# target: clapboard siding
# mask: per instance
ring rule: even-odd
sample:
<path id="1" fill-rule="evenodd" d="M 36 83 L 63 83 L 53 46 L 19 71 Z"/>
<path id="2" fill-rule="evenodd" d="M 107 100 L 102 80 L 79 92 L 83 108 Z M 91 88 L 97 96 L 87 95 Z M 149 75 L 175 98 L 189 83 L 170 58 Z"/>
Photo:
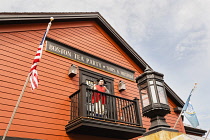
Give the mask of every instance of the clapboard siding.
<path id="1" fill-rule="evenodd" d="M 31 114 L 18 112 L 15 116 L 15 119 L 20 120 L 25 120 L 29 122 L 30 124 L 30 120 L 31 121 L 39 123 L 44 123 L 58 125 L 62 125 L 63 127 L 63 124 L 67 122 L 67 120 L 61 119 L 50 117 L 43 116 L 39 115 L 33 115 L 33 117 L 30 116 L 32 116 Z M 4 118 L 8 118 L 6 119 L 9 120 L 12 112 L 4 109 L 1 109 L 1 110 L 4 114 L 5 115 L 0 117 Z M 9 121 L 5 122 L 6 123 Z"/>
<path id="2" fill-rule="evenodd" d="M 19 125 L 13 124 L 10 129 L 10 132 L 7 134 L 10 134 L 10 136 L 17 137 L 26 137 L 34 139 L 40 138 L 45 139 L 50 139 L 57 140 L 64 139 L 62 140 L 68 139 L 68 135 L 67 137 L 66 134 L 65 130 L 62 131 L 49 129 L 50 128 L 37 127 L 33 127 L 25 125 Z M 2 124 L 3 127 L 6 127 L 6 124 Z"/>
<path id="3" fill-rule="evenodd" d="M 127 68 L 134 70 L 131 65 L 119 52 L 113 45 L 108 42 L 106 44 L 108 45 L 100 44 L 105 40 L 98 38 L 96 37 L 98 36 L 93 36 L 89 39 L 88 40 L 89 34 L 86 33 L 82 34 L 82 35 L 77 32 L 73 30 L 73 29 L 77 30 L 74 28 L 72 29 L 66 29 L 65 32 L 62 30 L 52 30 L 52 31 L 49 35 L 49 37 L 57 40 L 71 46 L 79 49 L 84 50 L 89 53 L 99 57 L 106 60 L 108 59 L 110 61 L 119 65 L 122 65 Z M 73 33 L 74 31 L 74 34 L 70 32 L 69 34 L 65 34 L 72 30 Z M 78 36 L 78 37 L 75 35 L 76 33 Z M 98 32 L 94 33 L 97 34 Z M 84 37 L 84 34 L 86 36 Z M 106 58 L 109 57 L 111 58 Z"/>
<path id="4" fill-rule="evenodd" d="M 68 122 L 69 118 L 67 121 L 67 119 L 59 118 L 51 116 L 45 116 L 41 114 L 37 114 L 33 113 L 33 114 L 29 112 L 26 112 L 26 113 L 18 111 L 19 112 L 15 115 L 15 119 L 16 118 L 19 120 L 32 120 L 38 122 L 42 122 L 56 124 L 62 125 Z M 7 110 L 3 108 L 4 109 L 0 109 L 1 111 L 5 116 L 2 117 L 10 118 L 12 113 L 12 110 Z M 11 109 L 13 108 L 8 108 Z M 4 122 L 7 123 L 9 122 Z"/>
<path id="5" fill-rule="evenodd" d="M 68 106 L 67 105 L 65 109 L 62 105 L 63 108 L 60 108 L 49 106 L 44 105 L 39 103 L 40 102 L 36 103 L 26 101 L 22 101 L 24 102 L 21 102 L 20 107 L 27 108 L 25 109 L 30 109 L 40 111 L 47 112 L 51 112 L 55 113 L 52 111 L 58 112 L 62 111 L 62 112 L 66 111 L 70 111 Z M 4 105 L 13 106 L 16 102 L 16 100 L 14 99 L 9 99 L 8 101 L 8 98 L 1 98 L 2 103 L 0 103 L 0 104 Z M 65 114 L 63 115 L 67 115 L 69 114 Z M 41 111 L 40 109 L 41 107 Z"/>
<path id="6" fill-rule="evenodd" d="M 178 114 L 174 112 L 174 108 L 176 108 L 177 107 L 169 97 L 168 100 L 169 104 L 171 112 L 171 113 L 166 116 L 166 120 L 169 125 L 173 128 L 175 123 L 176 123 L 176 122 L 178 118 L 179 114 Z M 185 133 L 184 124 L 183 126 L 182 119 L 180 118 L 179 122 L 176 127 L 176 129 L 177 129 L 181 132 Z"/>
<path id="7" fill-rule="evenodd" d="M 115 95 L 133 100 L 135 97 L 140 98 L 138 89 L 135 81 L 131 81 L 82 64 L 69 59 L 64 58 L 48 52 L 43 51 L 42 59 L 37 68 L 39 75 L 39 87 L 32 92 L 29 84 L 28 84 L 20 105 L 11 128 L 8 134 L 10 136 L 21 136 L 27 138 L 54 140 L 64 140 L 75 139 L 68 136 L 65 131 L 65 126 L 69 120 L 70 111 L 69 104 L 70 104 L 69 95 L 75 92 L 79 89 L 79 74 L 70 79 L 68 76 L 68 70 L 70 65 L 73 64 L 114 78 L 114 91 Z M 0 83 L 1 87 L 0 102 L 0 134 L 2 136 L 15 105 L 33 61 L 33 59 L 46 27 L 44 24 L 37 24 L 35 25 L 19 25 L 10 27 L 5 25 L 4 28 L 0 34 L 0 52 L 1 56 L 0 61 L 1 65 L 0 70 Z M 48 37 L 91 54 L 129 69 L 135 71 L 135 78 L 143 72 L 117 45 L 95 22 L 87 22 L 57 23 L 53 24 L 49 33 Z M 172 113 L 166 116 L 169 125 L 173 126 L 178 116 L 172 109 L 177 106 L 169 99 L 169 102 Z M 123 80 L 126 84 L 126 90 L 120 93 L 118 90 L 118 81 Z M 149 129 L 150 123 L 150 119 L 143 117 L 143 126 Z M 182 121 L 176 126 L 179 131 L 184 132 Z M 80 135 L 80 139 L 84 139 L 85 136 Z"/>
<path id="8" fill-rule="evenodd" d="M 55 130 L 61 131 L 63 128 L 63 126 L 61 125 L 52 124 L 44 122 L 39 122 L 31 120 L 18 120 L 18 118 L 16 122 L 16 120 L 14 120 L 13 125 L 19 125 L 23 126 L 25 124 L 29 124 L 26 126 L 31 127 L 36 126 L 36 128 L 42 128 L 46 129 Z M 0 122 L 8 122 L 9 120 L 9 118 L 1 117 L 0 118 Z"/>
<path id="9" fill-rule="evenodd" d="M 39 106 L 44 108 L 42 109 L 47 111 L 51 109 L 57 109 L 58 111 L 62 110 L 66 111 L 70 111 L 69 108 L 70 107 L 64 104 L 60 105 L 62 104 L 58 104 L 55 102 L 51 103 L 53 102 L 42 101 L 41 101 L 37 103 L 38 100 L 36 100 L 32 98 L 27 98 L 27 100 L 23 100 L 21 101 L 21 105 L 29 106 L 33 108 L 33 105 L 35 109 L 36 108 Z M 3 102 L 1 103 L 5 105 L 7 104 L 10 105 L 14 105 L 16 103 L 17 99 L 18 96 L 10 96 L 6 95 L 9 93 L 2 93 L 2 96 L 0 97 Z M 63 105 L 67 107 L 66 108 L 62 107 L 64 108 L 60 108 L 60 106 L 64 106 Z M 45 103 L 47 102 L 47 104 Z M 9 97 L 11 98 L 8 98 Z"/>
<path id="10" fill-rule="evenodd" d="M 81 37 L 79 38 L 71 37 L 70 34 L 62 33 L 63 30 L 59 31 L 60 30 L 51 30 L 51 31 L 48 36 L 49 37 L 61 42 L 68 45 L 79 49 L 94 55 L 102 58 L 104 59 L 108 58 L 107 57 L 108 54 L 111 58 L 112 56 L 111 62 L 115 63 L 121 65 L 119 64 L 125 63 L 124 67 L 126 67 L 132 70 L 133 70 L 131 66 L 128 62 L 122 61 L 122 55 L 120 55 L 116 53 L 109 48 L 110 46 L 107 47 L 107 48 L 103 45 L 99 45 L 99 42 L 97 45 L 97 42 L 92 42 L 92 44 L 91 45 L 91 40 L 86 41 L 82 38 Z M 102 48 L 104 49 L 99 49 L 99 51 L 96 49 L 94 48 Z M 67 39 L 64 35 L 68 36 L 68 38 Z M 93 47 L 94 49 L 94 50 L 92 49 Z M 97 39 L 96 41 L 98 41 Z"/>

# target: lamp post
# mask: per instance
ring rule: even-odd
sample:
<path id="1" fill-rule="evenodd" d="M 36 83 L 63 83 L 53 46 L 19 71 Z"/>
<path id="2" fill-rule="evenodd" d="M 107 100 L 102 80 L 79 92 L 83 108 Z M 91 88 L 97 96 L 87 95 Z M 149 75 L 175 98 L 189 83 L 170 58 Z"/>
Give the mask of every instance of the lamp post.
<path id="1" fill-rule="evenodd" d="M 169 107 L 165 89 L 164 85 L 163 74 L 157 72 L 152 70 L 148 67 L 143 71 L 145 72 L 135 79 L 138 84 L 138 86 L 140 94 L 142 106 L 142 110 L 143 116 L 150 118 L 151 125 L 149 129 L 150 131 L 147 132 L 143 135 L 148 135 L 159 131 L 164 130 L 176 132 L 178 131 L 174 129 L 171 129 L 169 125 L 167 124 L 165 119 L 164 116 L 170 113 L 170 107 Z"/>

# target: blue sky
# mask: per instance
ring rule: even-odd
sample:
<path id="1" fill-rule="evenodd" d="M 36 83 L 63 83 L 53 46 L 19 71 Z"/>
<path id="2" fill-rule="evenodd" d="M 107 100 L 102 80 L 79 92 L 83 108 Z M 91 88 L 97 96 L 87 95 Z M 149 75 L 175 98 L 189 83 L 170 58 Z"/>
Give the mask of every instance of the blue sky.
<path id="1" fill-rule="evenodd" d="M 155 71 L 162 72 L 165 76 L 165 82 L 185 101 L 194 85 L 195 81 L 199 84 L 191 99 L 192 104 L 197 114 L 200 124 L 199 128 L 207 130 L 210 129 L 210 92 L 208 85 L 210 82 L 210 62 L 209 64 L 210 56 L 210 0 L 137 0 L 88 0 L 61 0 L 57 1 L 47 0 L 1 0 L 0 12 L 95 12 L 99 12 L 113 27 Z M 185 123 L 190 124 L 187 121 Z"/>

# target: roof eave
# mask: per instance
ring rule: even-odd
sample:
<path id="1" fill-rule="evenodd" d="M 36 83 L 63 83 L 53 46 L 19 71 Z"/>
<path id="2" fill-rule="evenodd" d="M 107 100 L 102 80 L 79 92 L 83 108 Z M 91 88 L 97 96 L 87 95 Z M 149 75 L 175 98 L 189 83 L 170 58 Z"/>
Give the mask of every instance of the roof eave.
<path id="1" fill-rule="evenodd" d="M 202 129 L 196 128 L 195 128 L 188 126 L 184 125 L 186 126 L 184 126 L 186 133 L 198 135 L 204 136 L 207 131 Z"/>
<path id="2" fill-rule="evenodd" d="M 167 95 L 177 106 L 182 108 L 184 106 L 184 102 L 182 100 L 169 86 L 165 83 L 164 82 L 165 86 Z"/>

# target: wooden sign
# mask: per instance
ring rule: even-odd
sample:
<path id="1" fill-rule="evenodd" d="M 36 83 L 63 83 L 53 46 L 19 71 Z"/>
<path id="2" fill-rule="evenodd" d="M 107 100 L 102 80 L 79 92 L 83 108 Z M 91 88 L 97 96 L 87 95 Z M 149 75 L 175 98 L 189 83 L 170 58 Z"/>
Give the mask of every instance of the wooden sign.
<path id="1" fill-rule="evenodd" d="M 125 78 L 133 81 L 134 79 L 134 71 L 128 69 L 113 63 L 95 56 L 74 48 L 58 42 L 57 41 L 53 41 L 50 39 L 48 39 L 46 47 L 46 51 L 62 56 L 70 59 L 96 68 L 109 73 Z"/>

